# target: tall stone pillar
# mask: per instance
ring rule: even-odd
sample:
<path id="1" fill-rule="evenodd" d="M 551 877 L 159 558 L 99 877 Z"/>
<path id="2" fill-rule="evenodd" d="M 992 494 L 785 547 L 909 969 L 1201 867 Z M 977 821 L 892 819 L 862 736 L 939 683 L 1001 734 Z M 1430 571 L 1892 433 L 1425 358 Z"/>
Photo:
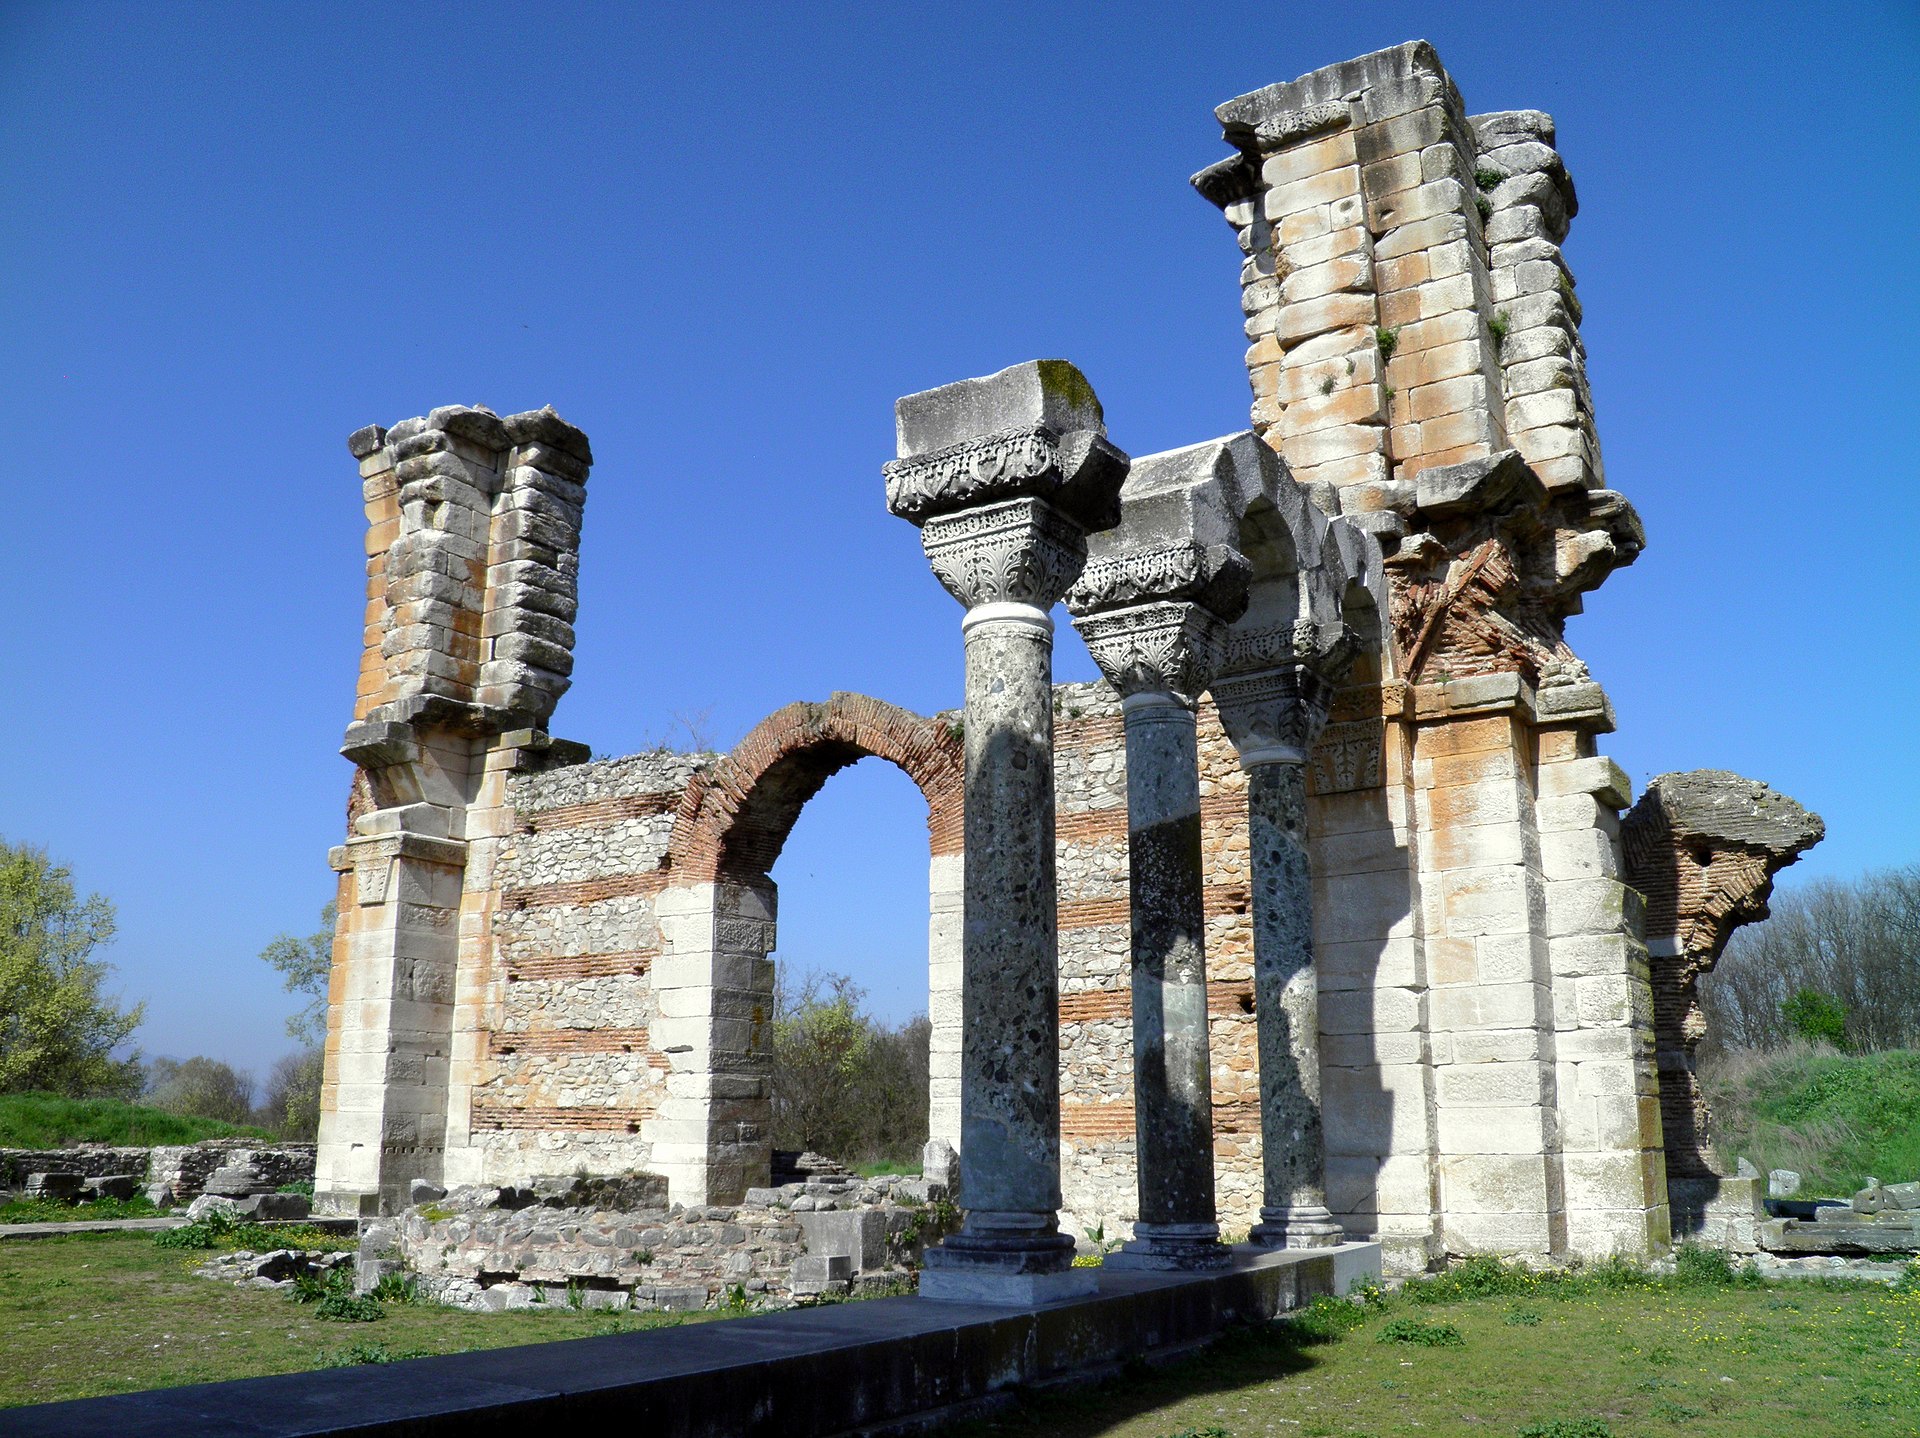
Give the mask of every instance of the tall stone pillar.
<path id="1" fill-rule="evenodd" d="M 1077 627 L 1106 678 L 1123 696 L 1127 780 L 1131 974 L 1138 1211 L 1133 1240 L 1107 1261 L 1122 1267 L 1182 1269 L 1224 1266 L 1230 1255 L 1220 1241 L 1216 1213 L 1196 704 L 1218 664 L 1226 624 L 1244 611 L 1250 566 L 1239 552 L 1156 533 L 1148 514 L 1138 526 L 1130 504 L 1117 549 L 1098 556 L 1069 599 Z"/>
<path id="2" fill-rule="evenodd" d="M 1341 1243 L 1344 1231 L 1327 1210 L 1319 1051 L 1318 976 L 1314 965 L 1312 883 L 1307 848 L 1307 801 L 1305 765 L 1326 718 L 1334 674 L 1345 662 L 1345 640 L 1316 653 L 1314 626 L 1305 623 L 1298 648 L 1304 657 L 1216 681 L 1212 693 L 1248 778 L 1256 1023 L 1259 1054 L 1264 1194 L 1260 1222 L 1249 1235 L 1254 1244 L 1271 1247 L 1321 1247 Z"/>
<path id="3" fill-rule="evenodd" d="M 928 1297 L 1023 1303 L 1092 1290 L 1091 1275 L 1071 1269 L 1072 1240 L 1056 1230 L 1060 1202 L 1057 958 L 1050 610 L 1079 575 L 1086 558 L 1085 534 L 1115 526 L 1128 458 L 1107 442 L 1099 401 L 1078 369 L 1062 361 L 1037 361 L 902 399 L 896 407 L 898 459 L 885 467 L 889 509 L 919 526 L 928 560 L 943 585 L 965 606 L 965 793 L 960 1168 L 965 1227 L 929 1253 L 921 1290 Z"/>

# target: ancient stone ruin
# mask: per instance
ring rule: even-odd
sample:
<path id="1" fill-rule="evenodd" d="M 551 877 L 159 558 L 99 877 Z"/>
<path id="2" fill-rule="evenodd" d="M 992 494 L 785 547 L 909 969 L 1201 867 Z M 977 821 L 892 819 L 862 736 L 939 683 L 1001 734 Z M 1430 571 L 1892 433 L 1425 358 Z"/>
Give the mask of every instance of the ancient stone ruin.
<path id="1" fill-rule="evenodd" d="M 356 768 L 340 881 L 318 1177 L 321 1208 L 372 1215 L 406 1208 L 412 1183 L 509 1187 L 573 1172 L 659 1174 L 686 1222 L 786 1234 L 784 1221 L 719 1217 L 770 1181 L 768 1056 L 778 902 L 769 872 L 801 808 L 836 770 L 869 755 L 898 764 L 927 799 L 932 1165 L 956 1183 L 965 1224 L 925 1254 L 924 1293 L 1022 1301 L 1082 1290 L 1071 1232 L 1092 1221 L 1132 1238 L 1109 1262 L 1189 1269 L 1221 1264 L 1227 1236 L 1290 1249 L 1377 1238 L 1391 1267 L 1421 1270 L 1451 1255 L 1652 1256 L 1670 1242 L 1669 1176 L 1704 1158 L 1684 1055 L 1687 977 L 1753 907 L 1719 905 L 1706 949 L 1687 930 L 1697 891 L 1650 877 L 1684 863 L 1767 874 L 1818 835 L 1795 806 L 1787 835 L 1714 828 L 1667 782 L 1621 840 L 1629 781 L 1598 747 L 1614 723 L 1606 695 L 1565 641 L 1565 620 L 1646 542 L 1632 505 L 1606 487 L 1565 241 L 1577 198 L 1545 113 L 1470 114 L 1430 46 L 1415 42 L 1232 99 L 1217 110 L 1230 153 L 1193 178 L 1238 239 L 1253 428 L 1156 456 L 1123 453 L 1088 379 L 1065 361 L 1035 361 L 900 400 L 884 494 L 963 611 L 953 652 L 958 712 L 924 717 L 861 694 L 788 705 L 724 755 L 652 753 L 598 761 L 548 729 L 572 675 L 578 544 L 592 457 L 587 437 L 549 409 L 505 416 L 461 405 L 353 435 L 369 521 L 365 662 L 344 753 Z M 1063 600 L 1105 683 L 1053 685 L 1054 605 Z M 415 1212 L 397 1243 L 445 1248 L 445 1234 Z"/>

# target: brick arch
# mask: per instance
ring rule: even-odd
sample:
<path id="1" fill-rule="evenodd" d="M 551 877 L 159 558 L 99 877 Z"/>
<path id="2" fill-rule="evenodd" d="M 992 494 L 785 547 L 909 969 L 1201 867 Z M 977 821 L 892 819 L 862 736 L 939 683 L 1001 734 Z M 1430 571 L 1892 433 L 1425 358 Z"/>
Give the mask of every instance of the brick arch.
<path id="1" fill-rule="evenodd" d="M 964 761 L 960 738 L 944 724 L 862 694 L 834 693 L 826 703 L 801 702 L 788 705 L 763 720 L 727 755 L 692 780 L 676 814 L 667 861 L 676 883 L 761 879 L 770 871 L 802 809 L 833 774 L 867 756 L 885 758 L 906 772 L 926 798 L 931 849 L 934 855 L 959 853 L 963 834 Z"/>

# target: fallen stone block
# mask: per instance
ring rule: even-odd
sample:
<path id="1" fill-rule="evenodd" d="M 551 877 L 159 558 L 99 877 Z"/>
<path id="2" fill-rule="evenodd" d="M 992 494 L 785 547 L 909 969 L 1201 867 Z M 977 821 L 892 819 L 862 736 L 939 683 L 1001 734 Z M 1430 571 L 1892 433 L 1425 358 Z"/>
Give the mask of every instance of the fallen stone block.
<path id="1" fill-rule="evenodd" d="M 1908 1182 L 1883 1186 L 1886 1195 L 1900 1210 L 1920 1210 L 1920 1182 Z"/>
<path id="2" fill-rule="evenodd" d="M 82 1192 L 83 1180 L 80 1174 L 68 1172 L 43 1172 L 28 1174 L 26 1191 L 27 1197 L 68 1202 L 76 1201 Z"/>
<path id="3" fill-rule="evenodd" d="M 796 1260 L 792 1273 L 791 1286 L 795 1296 L 816 1296 L 831 1291 L 843 1291 L 849 1287 L 853 1274 L 852 1258 L 843 1254 L 806 1254 Z"/>
<path id="4" fill-rule="evenodd" d="M 137 1190 L 138 1180 L 132 1175 L 104 1175 L 85 1179 L 82 1185 L 84 1196 L 90 1199 L 130 1200 Z"/>
<path id="5" fill-rule="evenodd" d="M 305 1219 L 311 1215 L 312 1207 L 311 1200 L 301 1194 L 261 1193 L 235 1202 L 233 1212 L 239 1217 L 256 1221 L 281 1221 Z"/>
<path id="6" fill-rule="evenodd" d="M 260 1181 L 250 1165 L 226 1165 L 214 1170 L 209 1175 L 202 1187 L 203 1195 L 239 1198 L 248 1197 L 260 1189 Z"/>
<path id="7" fill-rule="evenodd" d="M 878 1209 L 798 1213 L 795 1218 L 804 1233 L 808 1256 L 845 1256 L 851 1265 L 847 1276 L 886 1266 L 886 1215 Z"/>
<path id="8" fill-rule="evenodd" d="M 232 1216 L 236 1214 L 238 1206 L 235 1199 L 217 1194 L 203 1194 L 187 1206 L 186 1215 L 190 1221 L 197 1222 L 204 1218 L 211 1212 L 220 1211 Z"/>
<path id="9" fill-rule="evenodd" d="M 409 1205 L 414 1206 L 439 1202 L 447 1197 L 447 1190 L 442 1186 L 421 1178 L 415 1178 L 409 1185 Z"/>
<path id="10" fill-rule="evenodd" d="M 1791 1198 L 1800 1191 L 1802 1179 L 1798 1172 L 1784 1169 L 1776 1169 L 1768 1172 L 1768 1198 Z"/>

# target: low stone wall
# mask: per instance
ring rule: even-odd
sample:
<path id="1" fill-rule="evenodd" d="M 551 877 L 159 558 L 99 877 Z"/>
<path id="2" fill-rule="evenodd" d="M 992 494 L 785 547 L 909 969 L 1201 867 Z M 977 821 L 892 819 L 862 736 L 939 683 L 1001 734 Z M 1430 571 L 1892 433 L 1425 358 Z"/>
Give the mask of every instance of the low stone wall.
<path id="1" fill-rule="evenodd" d="M 735 1305 L 774 1310 L 820 1294 L 909 1283 L 923 1249 L 959 1221 L 942 1188 L 922 1180 L 888 1177 L 876 1180 L 819 1180 L 751 1191 L 751 1202 L 735 1206 L 667 1205 L 656 1196 L 636 1206 L 606 1206 L 603 1194 L 586 1206 L 574 1206 L 584 1193 L 464 1187 L 364 1230 L 358 1276 L 363 1290 L 394 1269 L 409 1271 L 423 1297 L 483 1311 L 561 1302 L 596 1308 L 689 1311 Z"/>
<path id="2" fill-rule="evenodd" d="M 249 1167 L 256 1177 L 255 1189 L 265 1191 L 314 1178 L 315 1148 L 310 1144 L 261 1145 L 258 1139 L 217 1139 L 185 1146 L 125 1147 L 86 1145 L 50 1150 L 0 1149 L 0 1187 L 22 1187 L 29 1174 L 61 1172 L 90 1177 L 124 1174 L 134 1177 L 155 1203 L 186 1203 L 201 1193 L 211 1173 L 223 1167 Z"/>

